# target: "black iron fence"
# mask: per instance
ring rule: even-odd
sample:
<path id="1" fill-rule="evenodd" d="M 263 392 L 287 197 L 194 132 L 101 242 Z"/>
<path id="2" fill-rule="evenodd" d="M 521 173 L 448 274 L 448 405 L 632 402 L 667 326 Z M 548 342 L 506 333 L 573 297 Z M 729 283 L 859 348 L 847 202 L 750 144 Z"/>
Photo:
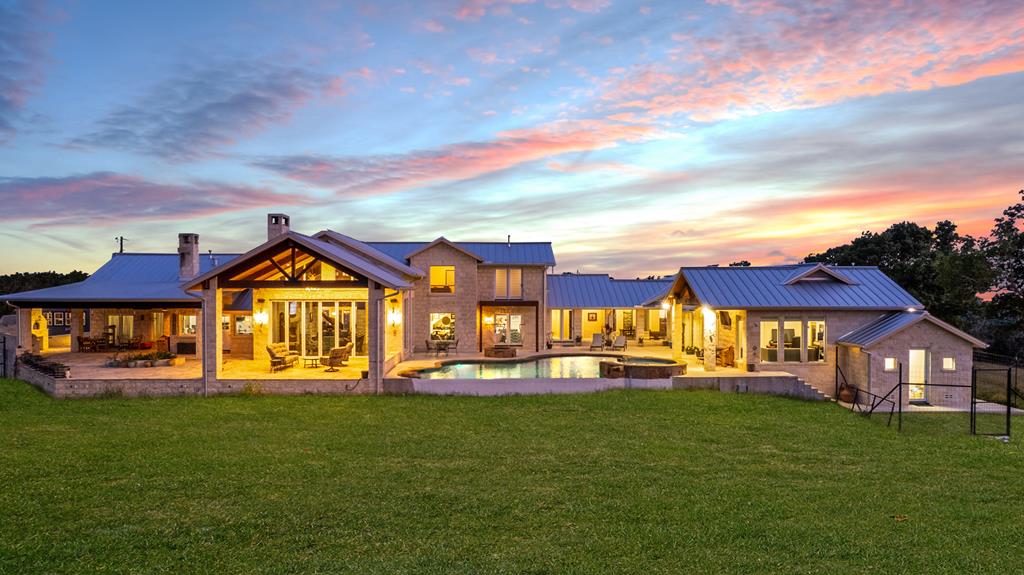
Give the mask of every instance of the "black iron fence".
<path id="1" fill-rule="evenodd" d="M 903 431 L 906 417 L 910 415 L 948 415 L 967 414 L 969 432 L 975 435 L 1010 436 L 1013 412 L 1018 401 L 1024 398 L 1016 384 L 1014 366 L 992 367 L 973 367 L 970 384 L 913 383 L 904 381 L 903 364 L 898 367 L 899 383 L 879 394 L 861 388 L 848 382 L 842 370 L 837 365 L 836 380 L 836 398 L 838 403 L 870 419 L 876 413 L 885 417 L 886 425 L 891 426 L 895 418 L 898 431 Z"/>

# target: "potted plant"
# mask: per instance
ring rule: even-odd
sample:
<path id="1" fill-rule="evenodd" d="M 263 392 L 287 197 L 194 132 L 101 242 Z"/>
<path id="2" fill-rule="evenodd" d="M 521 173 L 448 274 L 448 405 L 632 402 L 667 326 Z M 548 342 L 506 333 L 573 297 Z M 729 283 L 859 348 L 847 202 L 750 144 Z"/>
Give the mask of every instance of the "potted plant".
<path id="1" fill-rule="evenodd" d="M 551 338 L 549 336 L 546 341 L 546 347 L 549 351 L 550 350 L 553 348 L 553 342 Z"/>

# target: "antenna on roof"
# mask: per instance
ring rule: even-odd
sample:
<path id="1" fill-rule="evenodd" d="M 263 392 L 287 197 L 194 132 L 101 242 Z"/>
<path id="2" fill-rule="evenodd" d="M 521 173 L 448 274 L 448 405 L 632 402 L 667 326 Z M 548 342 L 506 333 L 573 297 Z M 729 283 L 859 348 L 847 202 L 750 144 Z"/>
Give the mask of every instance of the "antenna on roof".
<path id="1" fill-rule="evenodd" d="M 507 237 L 507 247 L 511 248 L 511 238 L 510 233 Z"/>
<path id="2" fill-rule="evenodd" d="M 217 264 L 217 259 L 214 257 L 212 248 L 208 252 L 210 259 L 214 266 L 215 268 Z"/>
<path id="3" fill-rule="evenodd" d="M 124 243 L 129 240 L 123 236 L 119 236 L 114 238 L 117 243 L 118 241 L 119 248 L 119 252 L 117 253 L 124 253 Z"/>

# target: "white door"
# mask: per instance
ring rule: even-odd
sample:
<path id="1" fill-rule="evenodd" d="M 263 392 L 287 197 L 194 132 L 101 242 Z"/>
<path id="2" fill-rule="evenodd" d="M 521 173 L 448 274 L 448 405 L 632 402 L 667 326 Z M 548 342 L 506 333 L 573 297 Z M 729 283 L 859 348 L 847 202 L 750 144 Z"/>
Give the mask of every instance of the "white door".
<path id="1" fill-rule="evenodd" d="M 928 354 L 927 350 L 921 349 L 910 349 L 909 354 L 907 381 L 908 385 L 908 393 L 910 401 L 926 401 L 925 393 L 928 375 Z"/>

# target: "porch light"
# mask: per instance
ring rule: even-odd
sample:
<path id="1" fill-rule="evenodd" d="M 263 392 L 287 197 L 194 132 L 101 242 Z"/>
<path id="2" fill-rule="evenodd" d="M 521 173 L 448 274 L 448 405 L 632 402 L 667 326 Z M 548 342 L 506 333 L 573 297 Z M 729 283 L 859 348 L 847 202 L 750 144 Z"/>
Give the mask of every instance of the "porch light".
<path id="1" fill-rule="evenodd" d="M 266 325 L 269 321 L 269 314 L 265 311 L 258 311 L 253 314 L 253 323 L 260 325 Z"/>
<path id="2" fill-rule="evenodd" d="M 663 301 L 661 305 L 661 309 L 666 310 L 670 309 L 671 306 L 669 302 L 667 301 Z"/>
<path id="3" fill-rule="evenodd" d="M 484 316 L 483 321 L 484 324 L 491 325 L 494 323 L 494 317 L 492 316 Z"/>
<path id="4" fill-rule="evenodd" d="M 396 308 L 388 311 L 388 321 L 391 326 L 396 326 L 401 323 L 402 319 L 402 314 L 400 310 Z"/>

